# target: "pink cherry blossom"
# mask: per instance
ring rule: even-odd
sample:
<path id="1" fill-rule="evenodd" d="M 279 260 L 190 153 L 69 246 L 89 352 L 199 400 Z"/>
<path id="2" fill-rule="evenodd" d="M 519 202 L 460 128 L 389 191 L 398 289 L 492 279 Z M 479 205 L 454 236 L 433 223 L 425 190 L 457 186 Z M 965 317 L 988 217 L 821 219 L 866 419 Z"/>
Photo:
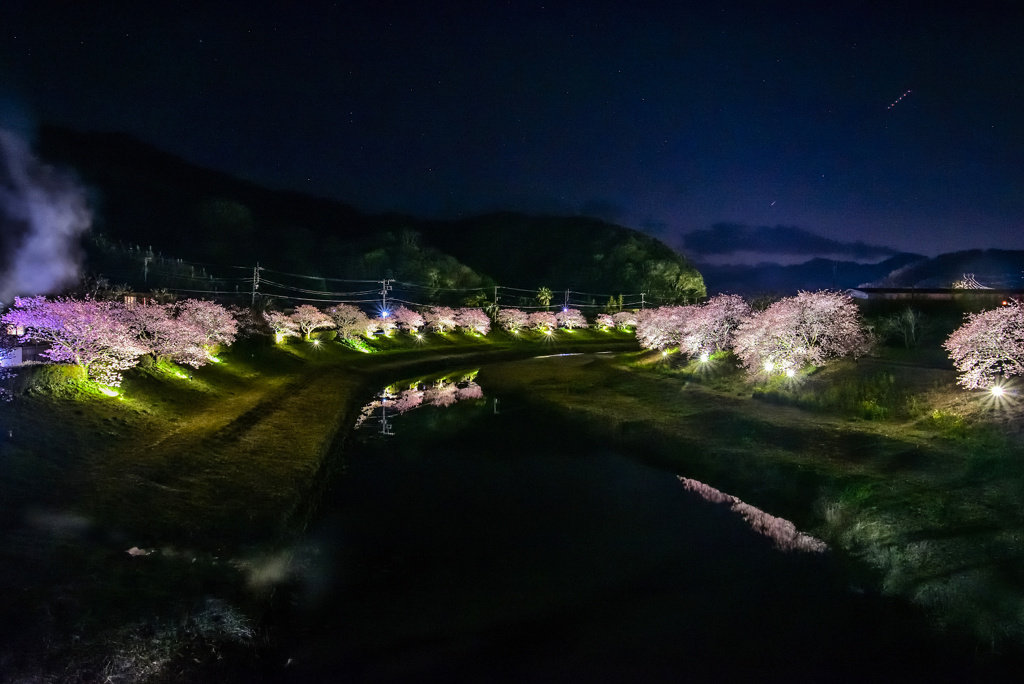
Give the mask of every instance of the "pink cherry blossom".
<path id="1" fill-rule="evenodd" d="M 1000 378 L 1024 374 L 1024 308 L 1017 301 L 996 309 L 968 315 L 965 323 L 950 335 L 943 344 L 959 374 L 958 383 L 967 388 L 990 387 L 998 383 Z"/>
<path id="2" fill-rule="evenodd" d="M 489 332 L 491 323 L 490 319 L 482 309 L 476 308 L 461 308 L 456 311 L 456 321 L 458 328 L 468 332 L 473 332 L 481 335 L 485 335 Z"/>
<path id="3" fill-rule="evenodd" d="M 16 298 L 14 307 L 0 318 L 3 323 L 25 328 L 23 339 L 51 345 L 42 355 L 54 362 L 75 364 L 84 367 L 91 378 L 104 384 L 118 387 L 123 371 L 136 365 L 140 357 L 150 352 L 149 346 L 135 335 L 129 324 L 124 306 L 114 302 L 99 302 L 91 299 L 79 300 L 67 298 L 57 298 L 51 301 L 44 297 Z"/>
<path id="4" fill-rule="evenodd" d="M 562 328 L 570 330 L 578 328 L 587 328 L 588 326 L 585 316 L 579 310 L 573 309 L 565 309 L 558 311 L 555 315 L 557 325 Z"/>
<path id="5" fill-rule="evenodd" d="M 865 353 L 868 345 L 868 339 L 861 322 L 859 311 L 851 298 L 836 292 L 820 291 L 816 292 L 801 292 L 795 297 L 786 298 L 774 303 L 763 311 L 755 313 L 739 325 L 734 337 L 733 350 L 750 375 L 800 369 L 807 364 L 824 365 L 829 359 Z"/>
<path id="6" fill-rule="evenodd" d="M 518 309 L 512 308 L 499 310 L 496 319 L 498 325 L 506 331 L 514 333 L 523 328 L 528 326 L 528 314 Z"/>

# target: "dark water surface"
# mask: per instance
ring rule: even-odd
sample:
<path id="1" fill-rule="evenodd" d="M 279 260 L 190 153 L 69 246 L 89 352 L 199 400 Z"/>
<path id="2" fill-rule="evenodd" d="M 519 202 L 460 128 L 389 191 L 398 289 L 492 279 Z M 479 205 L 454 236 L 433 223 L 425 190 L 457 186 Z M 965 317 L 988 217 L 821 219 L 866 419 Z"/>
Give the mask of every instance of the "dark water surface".
<path id="1" fill-rule="evenodd" d="M 713 504 L 683 487 L 675 473 L 657 471 L 611 449 L 527 404 L 493 398 L 479 399 L 470 394 L 446 408 L 427 406 L 390 418 L 384 436 L 376 415 L 359 428 L 345 450 L 346 467 L 326 497 L 305 558 L 305 582 L 293 592 L 290 610 L 277 621 L 286 681 L 393 682 L 676 682 L 712 678 L 729 681 L 968 681 L 974 666 L 969 655 L 940 649 L 919 616 L 904 605 L 851 589 L 831 552 L 782 551 L 724 504 Z"/>

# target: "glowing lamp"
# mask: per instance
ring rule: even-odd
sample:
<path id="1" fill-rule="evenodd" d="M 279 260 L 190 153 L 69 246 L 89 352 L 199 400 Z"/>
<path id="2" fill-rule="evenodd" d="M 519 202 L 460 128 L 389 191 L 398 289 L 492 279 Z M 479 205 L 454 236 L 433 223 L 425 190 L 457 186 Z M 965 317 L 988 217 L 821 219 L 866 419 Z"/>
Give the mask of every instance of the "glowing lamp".
<path id="1" fill-rule="evenodd" d="M 771 361 L 766 361 L 764 365 L 764 368 L 766 372 L 770 372 L 774 370 L 775 364 Z"/>
<path id="2" fill-rule="evenodd" d="M 1001 386 L 993 386 L 990 391 L 994 396 L 999 397 L 1005 395 L 1005 389 Z"/>
<path id="3" fill-rule="evenodd" d="M 699 358 L 700 362 L 706 362 L 710 359 L 708 353 L 704 352 L 705 353 L 701 353 Z"/>
<path id="4" fill-rule="evenodd" d="M 386 318 L 388 317 L 390 313 L 389 311 L 385 309 L 386 310 L 382 310 L 381 315 L 382 318 Z"/>
<path id="5" fill-rule="evenodd" d="M 786 372 L 786 376 L 790 378 L 794 377 L 796 372 L 792 369 L 787 369 Z"/>
<path id="6" fill-rule="evenodd" d="M 662 354 L 663 357 L 667 357 L 668 355 L 668 351 L 663 351 Z"/>
<path id="7" fill-rule="evenodd" d="M 546 335 L 551 335 L 552 333 L 553 332 L 549 329 L 546 329 L 545 332 Z"/>
<path id="8" fill-rule="evenodd" d="M 103 394 L 110 397 L 115 397 L 119 396 L 119 392 L 113 388 L 104 386 L 100 386 L 99 391 Z"/>
<path id="9" fill-rule="evenodd" d="M 318 339 L 316 339 L 312 341 L 313 346 L 319 346 L 320 344 L 320 340 Z"/>

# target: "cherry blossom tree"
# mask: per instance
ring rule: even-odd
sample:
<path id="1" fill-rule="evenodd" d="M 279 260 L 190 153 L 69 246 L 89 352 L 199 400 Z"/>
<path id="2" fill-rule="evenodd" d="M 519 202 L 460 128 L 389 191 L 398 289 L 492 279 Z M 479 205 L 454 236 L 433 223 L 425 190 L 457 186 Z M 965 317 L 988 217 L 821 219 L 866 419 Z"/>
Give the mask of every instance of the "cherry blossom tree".
<path id="1" fill-rule="evenodd" d="M 533 329 L 546 332 L 553 331 L 557 326 L 557 320 L 554 314 L 546 311 L 530 313 L 528 319 L 528 326 Z"/>
<path id="2" fill-rule="evenodd" d="M 634 329 L 638 322 L 638 318 L 636 312 L 628 311 L 620 311 L 612 315 L 614 321 L 617 328 L 624 331 L 629 331 Z"/>
<path id="3" fill-rule="evenodd" d="M 229 346 L 234 342 L 238 331 L 238 325 L 231 313 L 224 307 L 214 302 L 206 300 L 187 299 L 172 305 L 172 314 L 176 325 L 188 327 L 201 339 L 200 345 L 206 348 L 217 346 Z"/>
<path id="4" fill-rule="evenodd" d="M 192 299 L 173 304 L 151 304 L 126 307 L 125 319 L 138 339 L 146 344 L 154 355 L 195 367 L 201 367 L 213 359 L 214 348 L 219 345 L 229 345 L 234 341 L 238 326 L 229 312 L 223 307 L 213 302 Z"/>
<path id="5" fill-rule="evenodd" d="M 67 298 L 57 298 L 51 301 L 44 297 L 16 298 L 14 307 L 0 318 L 1 323 L 24 328 L 23 341 L 29 340 L 51 345 L 41 354 L 53 362 L 75 364 L 83 367 L 91 378 L 103 384 L 118 387 L 123 371 L 136 365 L 140 357 L 150 352 L 149 347 L 135 335 L 129 325 L 123 305 L 113 302 L 100 302 L 90 299 L 78 300 Z"/>
<path id="6" fill-rule="evenodd" d="M 305 339 L 309 339 L 310 335 L 314 330 L 335 327 L 332 318 L 313 305 L 304 304 L 296 307 L 291 316 L 298 330 Z"/>
<path id="7" fill-rule="evenodd" d="M 957 383 L 967 388 L 991 387 L 997 384 L 1000 378 L 1024 374 L 1024 308 L 1017 301 L 996 309 L 968 315 L 965 323 L 950 335 L 943 345 L 960 375 Z"/>
<path id="8" fill-rule="evenodd" d="M 280 312 L 267 312 L 263 314 L 267 324 L 274 333 L 279 343 L 286 337 L 300 335 L 299 329 L 297 323 L 289 316 Z"/>
<path id="9" fill-rule="evenodd" d="M 490 319 L 482 309 L 476 308 L 461 308 L 456 311 L 456 324 L 460 329 L 482 335 L 485 335 L 489 332 L 491 323 Z"/>
<path id="10" fill-rule="evenodd" d="M 457 314 L 455 310 L 449 307 L 439 306 L 425 308 L 423 316 L 430 329 L 436 332 L 444 332 L 455 329 L 458 325 Z"/>
<path id="11" fill-rule="evenodd" d="M 740 323 L 750 316 L 750 306 L 738 295 L 717 295 L 700 306 L 692 307 L 685 322 L 679 350 L 692 357 L 698 357 L 731 348 L 733 336 Z"/>
<path id="12" fill-rule="evenodd" d="M 338 336 L 345 340 L 355 339 L 367 333 L 370 318 L 359 308 L 348 304 L 338 304 L 327 312 L 338 332 Z"/>
<path id="13" fill-rule="evenodd" d="M 664 350 L 681 345 L 685 327 L 697 306 L 667 306 L 643 310 L 636 317 L 635 333 L 640 346 L 646 349 L 653 349 Z"/>
<path id="14" fill-rule="evenodd" d="M 423 316 L 417 312 L 404 306 L 400 305 L 392 311 L 390 317 L 401 329 L 411 333 L 417 333 L 425 324 L 425 320 Z"/>
<path id="15" fill-rule="evenodd" d="M 568 308 L 560 311 L 555 314 L 557 325 L 562 328 L 570 330 L 577 328 L 587 328 L 588 326 L 586 319 L 580 311 L 575 309 Z"/>
<path id="16" fill-rule="evenodd" d="M 385 316 L 382 315 L 372 319 L 371 323 L 375 326 L 376 330 L 382 331 L 384 335 L 389 336 L 396 330 L 398 329 L 398 323 L 391 315 Z"/>
<path id="17" fill-rule="evenodd" d="M 518 309 L 512 308 L 499 310 L 496 319 L 499 326 L 509 332 L 513 333 L 517 333 L 520 329 L 528 326 L 528 314 Z"/>
<path id="18" fill-rule="evenodd" d="M 850 297 L 834 292 L 820 291 L 816 292 L 800 292 L 797 296 L 781 299 L 763 311 L 755 313 L 739 325 L 734 337 L 733 350 L 749 374 L 796 371 L 807 364 L 824 365 L 828 360 L 852 354 L 856 356 L 866 351 L 868 340 L 856 306 Z"/>
<path id="19" fill-rule="evenodd" d="M 596 326 L 601 330 L 610 330 L 616 327 L 615 322 L 612 316 L 606 313 L 600 313 L 596 318 Z"/>

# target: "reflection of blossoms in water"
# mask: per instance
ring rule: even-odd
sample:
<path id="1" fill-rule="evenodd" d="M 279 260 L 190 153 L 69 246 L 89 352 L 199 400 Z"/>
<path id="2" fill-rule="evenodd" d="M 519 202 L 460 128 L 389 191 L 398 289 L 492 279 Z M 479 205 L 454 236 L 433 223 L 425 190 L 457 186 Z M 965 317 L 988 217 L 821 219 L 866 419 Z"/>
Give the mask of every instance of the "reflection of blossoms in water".
<path id="1" fill-rule="evenodd" d="M 396 392 L 393 385 L 383 389 L 374 400 L 363 406 L 354 426 L 359 427 L 373 416 L 378 409 L 382 409 L 389 414 L 400 414 L 424 406 L 448 407 L 460 401 L 478 399 L 483 399 L 484 395 L 481 387 L 471 379 L 475 377 L 475 373 L 463 377 L 458 383 L 442 379 L 428 387 L 414 385 L 400 392 Z"/>
<path id="2" fill-rule="evenodd" d="M 679 479 L 686 490 L 693 492 L 712 503 L 729 505 L 731 510 L 740 515 L 750 525 L 753 530 L 772 539 L 779 550 L 788 551 L 825 552 L 828 547 L 823 541 L 799 531 L 792 522 L 773 516 L 734 497 L 698 481 L 680 476 Z"/>

